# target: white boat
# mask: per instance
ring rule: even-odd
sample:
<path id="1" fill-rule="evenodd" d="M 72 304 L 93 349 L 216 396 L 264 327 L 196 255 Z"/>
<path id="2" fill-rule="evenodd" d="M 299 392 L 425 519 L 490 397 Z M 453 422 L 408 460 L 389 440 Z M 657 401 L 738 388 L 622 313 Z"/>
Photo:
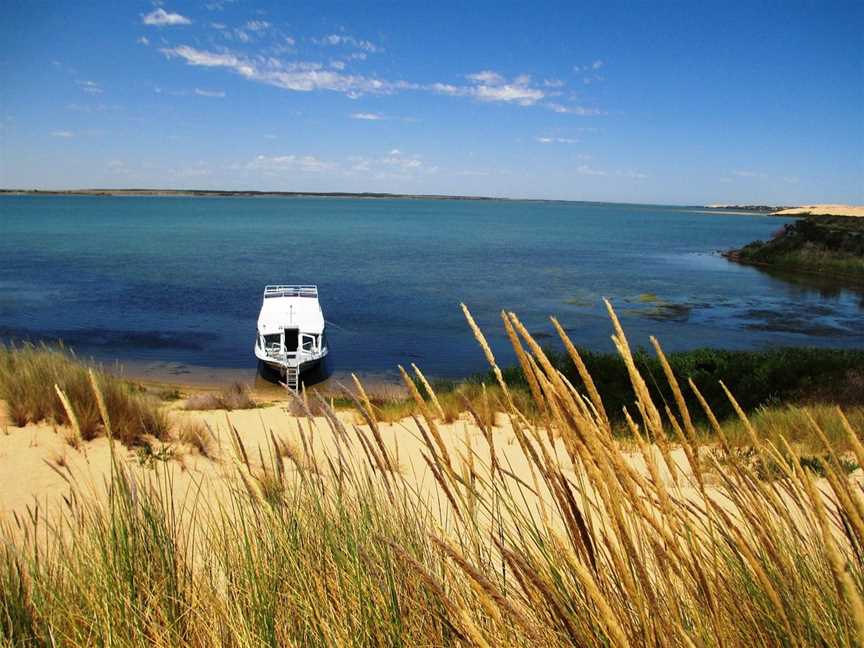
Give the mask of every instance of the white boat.
<path id="1" fill-rule="evenodd" d="M 265 365 L 279 372 L 290 389 L 296 390 L 299 385 L 300 373 L 314 367 L 321 362 L 328 352 L 325 330 L 325 322 L 318 298 L 318 289 L 316 285 L 267 285 L 264 290 L 262 306 L 258 317 L 255 355 Z"/>

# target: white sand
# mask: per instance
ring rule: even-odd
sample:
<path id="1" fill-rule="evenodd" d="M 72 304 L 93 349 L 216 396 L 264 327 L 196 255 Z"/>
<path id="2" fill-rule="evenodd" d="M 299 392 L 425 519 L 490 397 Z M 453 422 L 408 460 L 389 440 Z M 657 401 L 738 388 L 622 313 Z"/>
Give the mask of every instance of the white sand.
<path id="1" fill-rule="evenodd" d="M 786 216 L 803 215 L 824 215 L 839 216 L 864 217 L 864 206 L 857 205 L 831 204 L 816 204 L 802 206 L 795 208 L 782 210 L 774 213 L 774 215 Z"/>
<path id="2" fill-rule="evenodd" d="M 190 447 L 174 441 L 174 458 L 165 463 L 172 469 L 174 494 L 178 501 L 200 486 L 204 498 L 211 500 L 225 495 L 237 476 L 238 464 L 228 423 L 236 428 L 252 464 L 270 462 L 270 431 L 282 443 L 288 443 L 306 466 L 316 461 L 325 472 L 328 457 L 335 462 L 337 455 L 334 436 L 324 418 L 315 418 L 311 430 L 308 421 L 289 414 L 282 403 L 272 406 L 240 411 L 171 412 L 179 420 L 186 418 L 205 422 L 215 434 L 209 459 Z M 0 426 L 0 522 L 11 519 L 13 514 L 23 515 L 37 505 L 43 510 L 63 505 L 63 497 L 70 495 L 72 480 L 83 490 L 96 496 L 104 495 L 106 482 L 110 477 L 110 449 L 107 439 L 101 438 L 82 443 L 79 449 L 72 448 L 64 438 L 65 430 L 45 423 L 23 427 Z M 398 423 L 380 423 L 383 442 L 403 477 L 430 501 L 441 498 L 438 487 L 422 456 L 425 445 L 414 421 L 408 418 Z M 456 466 L 473 452 L 476 471 L 482 475 L 490 463 L 491 453 L 481 430 L 465 419 L 448 424 L 440 424 L 440 431 Z M 498 461 L 525 483 L 533 483 L 529 462 L 516 440 L 507 418 L 499 414 L 492 434 Z M 354 442 L 348 450 L 355 460 L 367 461 L 352 429 L 358 418 L 353 412 L 341 412 L 340 416 Z M 141 465 L 137 451 L 116 445 L 118 454 L 132 471 L 142 475 L 153 474 L 151 469 Z M 634 453 L 631 457 L 632 465 L 645 475 L 646 471 L 642 457 Z M 563 466 L 571 466 L 562 443 L 555 448 Z M 676 450 L 675 459 L 683 473 L 689 473 L 683 453 Z M 304 456 L 303 436 L 313 447 L 312 456 Z"/>

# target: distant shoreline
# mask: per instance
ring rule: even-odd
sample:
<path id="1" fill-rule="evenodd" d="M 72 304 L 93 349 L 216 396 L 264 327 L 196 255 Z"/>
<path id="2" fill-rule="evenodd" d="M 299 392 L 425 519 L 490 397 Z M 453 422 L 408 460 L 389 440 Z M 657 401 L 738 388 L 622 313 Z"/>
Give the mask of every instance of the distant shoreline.
<path id="1" fill-rule="evenodd" d="M 425 194 L 406 194 L 383 192 L 319 192 L 283 191 L 185 189 L 172 189 L 128 188 L 119 189 L 101 188 L 89 188 L 85 189 L 0 189 L 0 196 L 79 196 L 102 197 L 251 197 L 322 198 L 435 200 L 501 202 L 515 202 L 611 205 L 649 205 L 649 203 L 640 203 L 555 199 L 533 198 L 519 198 L 471 195 Z M 758 205 L 674 205 L 656 204 L 659 206 L 686 209 L 705 209 L 719 212 L 758 213 L 773 212 L 786 207 Z"/>
<path id="2" fill-rule="evenodd" d="M 141 189 L 137 188 L 119 189 L 96 189 L 43 190 L 37 189 L 0 189 L 0 195 L 18 195 L 103 196 L 203 197 L 327 197 L 350 198 L 391 199 L 456 200 L 475 201 L 510 201 L 515 199 L 499 197 L 456 195 L 418 194 L 401 194 L 381 192 L 310 192 L 288 191 L 226 190 L 171 189 Z M 538 202 L 568 202 L 566 201 L 535 199 L 523 199 Z"/>
<path id="3" fill-rule="evenodd" d="M 73 196 L 96 197 L 233 197 L 332 198 L 384 200 L 402 199 L 407 200 L 467 201 L 494 202 L 517 202 L 563 204 L 608 205 L 626 205 L 641 206 L 649 203 L 637 203 L 534 198 L 518 198 L 472 195 L 424 194 L 406 194 L 383 192 L 319 192 L 285 191 L 183 189 L 120 188 L 52 189 L 36 189 L 0 188 L 0 196 Z M 680 205 L 656 204 L 658 206 L 685 209 L 704 210 L 708 213 L 745 214 L 760 214 L 795 218 L 811 216 L 842 216 L 859 217 L 864 216 L 864 206 L 826 204 L 795 207 L 779 205 L 744 204 Z"/>

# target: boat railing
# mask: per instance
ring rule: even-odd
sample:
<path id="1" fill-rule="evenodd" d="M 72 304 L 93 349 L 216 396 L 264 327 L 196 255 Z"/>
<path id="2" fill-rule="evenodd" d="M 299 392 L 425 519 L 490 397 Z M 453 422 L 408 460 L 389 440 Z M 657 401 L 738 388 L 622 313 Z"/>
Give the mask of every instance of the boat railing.
<path id="1" fill-rule="evenodd" d="M 264 290 L 264 298 L 285 297 L 318 297 L 318 290 L 317 285 L 267 285 Z"/>
<path id="2" fill-rule="evenodd" d="M 298 364 L 313 359 L 314 353 L 305 350 L 287 351 L 283 351 L 276 347 L 269 347 L 264 350 L 266 356 L 273 360 L 291 365 Z"/>

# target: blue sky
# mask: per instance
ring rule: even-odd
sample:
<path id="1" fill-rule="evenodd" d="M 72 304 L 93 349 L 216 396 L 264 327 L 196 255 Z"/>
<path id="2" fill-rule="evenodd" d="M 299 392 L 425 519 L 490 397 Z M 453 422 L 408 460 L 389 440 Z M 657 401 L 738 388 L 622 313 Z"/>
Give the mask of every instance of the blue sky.
<path id="1" fill-rule="evenodd" d="M 860 2 L 651 2 L 304 3 L 209 0 L 202 2 L 25 2 L 5 0 L 0 33 L 0 185 L 6 188 L 139 187 L 435 193 L 684 204 L 743 202 L 794 204 L 817 202 L 864 203 L 864 4 Z"/>

